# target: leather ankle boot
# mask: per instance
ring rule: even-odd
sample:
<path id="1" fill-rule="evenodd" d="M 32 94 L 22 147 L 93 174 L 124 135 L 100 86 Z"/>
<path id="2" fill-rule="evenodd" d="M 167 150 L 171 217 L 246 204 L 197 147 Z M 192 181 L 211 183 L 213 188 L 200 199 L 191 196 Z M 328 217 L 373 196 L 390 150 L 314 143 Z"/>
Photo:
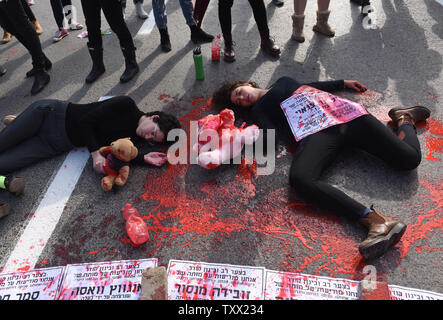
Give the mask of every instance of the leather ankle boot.
<path id="1" fill-rule="evenodd" d="M 136 60 L 135 49 L 136 48 L 122 48 L 122 51 L 125 58 L 125 62 L 126 68 L 124 72 L 120 78 L 120 82 L 125 83 L 131 80 L 139 71 L 139 67 Z"/>
<path id="2" fill-rule="evenodd" d="M 4 203 L 0 204 L 0 218 L 1 218 L 8 215 L 10 210 L 9 204 L 7 203 Z"/>
<path id="3" fill-rule="evenodd" d="M 330 12 L 329 10 L 325 11 L 317 11 L 317 21 L 316 25 L 313 26 L 313 31 L 320 33 L 329 37 L 333 37 L 335 35 L 335 31 L 332 29 L 328 23 Z"/>
<path id="4" fill-rule="evenodd" d="M 408 121 L 414 125 L 417 122 L 426 120 L 431 115 L 431 110 L 423 106 L 413 106 L 415 107 L 403 108 L 394 108 L 389 111 L 388 114 L 395 126 L 400 126 L 404 121 Z"/>
<path id="5" fill-rule="evenodd" d="M 190 27 L 191 31 L 191 41 L 196 44 L 201 43 L 205 43 L 212 42 L 212 41 L 214 38 L 215 37 L 205 32 L 200 28 L 195 25 L 191 25 Z"/>
<path id="6" fill-rule="evenodd" d="M 263 36 L 261 42 L 261 49 L 263 50 L 270 55 L 274 57 L 278 57 L 280 54 L 280 48 L 277 46 L 272 38 L 268 36 Z"/>
<path id="7" fill-rule="evenodd" d="M 3 38 L 2 39 L 2 43 L 8 43 L 10 42 L 12 37 L 11 33 L 8 32 L 4 30 Z"/>
<path id="8" fill-rule="evenodd" d="M 34 73 L 34 82 L 31 91 L 31 95 L 34 95 L 42 91 L 45 86 L 49 83 L 50 79 L 50 77 L 48 73 L 43 69 L 36 69 Z"/>
<path id="9" fill-rule="evenodd" d="M 3 76 L 7 71 L 7 69 L 0 65 L 0 76 Z"/>
<path id="10" fill-rule="evenodd" d="M 46 55 L 44 55 L 44 70 L 49 71 L 52 67 L 52 63 Z M 28 78 L 35 75 L 36 70 L 34 69 L 36 68 L 32 68 L 31 70 L 26 73 L 26 78 Z"/>
<path id="11" fill-rule="evenodd" d="M 302 43 L 305 41 L 305 37 L 303 32 L 304 26 L 305 15 L 304 14 L 300 15 L 295 15 L 295 14 L 291 16 L 293 21 L 293 27 L 292 38 L 298 42 Z"/>
<path id="12" fill-rule="evenodd" d="M 41 26 L 37 20 L 31 22 L 37 34 L 37 35 L 41 35 L 43 32 L 43 30 Z"/>
<path id="13" fill-rule="evenodd" d="M 389 217 L 387 217 L 378 212 L 371 207 L 371 211 L 363 218 L 359 220 L 360 223 L 368 228 L 368 237 L 362 242 L 361 242 L 358 249 L 363 257 L 367 260 L 377 257 L 383 254 L 392 246 L 398 243 L 405 231 L 407 226 L 402 222 Z"/>
<path id="14" fill-rule="evenodd" d="M 233 49 L 234 44 L 232 40 L 232 37 L 230 36 L 223 35 L 224 39 L 224 60 L 227 62 L 234 62 L 235 60 L 235 56 L 234 47 Z"/>
<path id="15" fill-rule="evenodd" d="M 5 177 L 4 185 L 6 186 L 6 190 L 18 196 L 23 193 L 25 186 L 25 179 L 20 177 L 16 177 L 9 175 Z"/>
<path id="16" fill-rule="evenodd" d="M 85 80 L 86 83 L 92 83 L 96 81 L 105 71 L 105 67 L 103 61 L 103 49 L 101 48 L 96 48 L 90 47 L 88 44 L 88 50 L 92 60 L 93 64 L 92 68 Z"/>
<path id="17" fill-rule="evenodd" d="M 159 29 L 160 35 L 161 45 L 162 51 L 167 52 L 171 51 L 171 49 L 172 49 L 167 27 L 164 29 Z"/>

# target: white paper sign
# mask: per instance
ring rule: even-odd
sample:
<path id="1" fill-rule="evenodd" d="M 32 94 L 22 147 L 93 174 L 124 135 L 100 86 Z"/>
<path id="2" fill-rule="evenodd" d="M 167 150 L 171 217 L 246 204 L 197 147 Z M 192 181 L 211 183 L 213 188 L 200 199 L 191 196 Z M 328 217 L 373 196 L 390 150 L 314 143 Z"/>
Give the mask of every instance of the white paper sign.
<path id="1" fill-rule="evenodd" d="M 391 300 L 443 300 L 443 294 L 422 290 L 417 289 L 409 288 L 393 285 L 388 285 L 390 292 L 391 296 Z"/>
<path id="2" fill-rule="evenodd" d="M 266 270 L 265 300 L 358 300 L 358 288 L 359 282 L 345 279 L 324 277 L 308 275 L 298 273 L 282 272 L 280 271 Z"/>
<path id="3" fill-rule="evenodd" d="M 329 127 L 348 122 L 360 116 L 368 114 L 363 105 L 305 85 L 297 89 L 292 96 L 285 100 L 280 105 L 287 119 L 295 139 L 299 141 L 307 136 L 320 131 Z"/>
<path id="4" fill-rule="evenodd" d="M 201 262 L 170 260 L 168 267 L 168 300 L 262 300 L 264 289 L 264 277 L 265 269 L 262 267 L 256 267 L 209 263 Z"/>
<path id="5" fill-rule="evenodd" d="M 54 267 L 52 268 L 40 269 L 24 272 L 19 272 L 4 274 L 0 274 L 0 300 L 55 300 L 62 277 L 64 267 Z"/>
<path id="6" fill-rule="evenodd" d="M 94 263 L 78 264 L 68 265 L 65 270 L 59 294 L 57 300 L 137 300 L 141 292 L 141 280 L 143 270 L 149 267 L 156 267 L 158 259 L 149 259 L 118 261 Z"/>

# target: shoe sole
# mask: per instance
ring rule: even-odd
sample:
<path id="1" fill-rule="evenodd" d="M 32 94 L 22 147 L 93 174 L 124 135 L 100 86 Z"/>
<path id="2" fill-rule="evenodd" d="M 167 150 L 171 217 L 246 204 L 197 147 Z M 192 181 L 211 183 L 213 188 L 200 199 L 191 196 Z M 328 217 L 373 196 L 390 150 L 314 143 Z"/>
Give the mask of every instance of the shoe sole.
<path id="1" fill-rule="evenodd" d="M 8 191 L 15 194 L 17 196 L 18 196 L 23 193 L 25 186 L 25 179 L 23 178 L 14 178 L 11 182 L 8 188 Z"/>
<path id="2" fill-rule="evenodd" d="M 396 113 L 400 113 L 399 112 L 403 113 L 405 112 L 411 114 L 414 118 L 416 122 L 423 121 L 430 117 L 431 112 L 429 109 L 423 106 L 413 106 L 415 107 L 405 108 L 395 108 L 391 109 L 388 113 L 388 115 L 394 123 L 397 119 Z"/>
<path id="3" fill-rule="evenodd" d="M 7 216 L 9 214 L 10 210 L 9 204 L 5 203 L 5 204 L 0 205 L 0 218 Z"/>
<path id="4" fill-rule="evenodd" d="M 405 232 L 407 227 L 405 223 L 400 222 L 395 225 L 387 235 L 374 242 L 362 247 L 359 247 L 359 251 L 366 261 L 378 257 L 382 255 L 391 247 L 398 243 Z"/>

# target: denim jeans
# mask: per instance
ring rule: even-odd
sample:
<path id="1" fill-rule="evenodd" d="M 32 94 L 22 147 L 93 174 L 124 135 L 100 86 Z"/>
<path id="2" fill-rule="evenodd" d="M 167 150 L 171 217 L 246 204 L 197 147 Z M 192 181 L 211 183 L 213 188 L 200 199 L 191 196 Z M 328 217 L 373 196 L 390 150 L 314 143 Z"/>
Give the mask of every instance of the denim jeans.
<path id="1" fill-rule="evenodd" d="M 156 24 L 159 29 L 165 29 L 167 26 L 167 18 L 165 0 L 152 0 L 152 4 L 154 16 Z M 186 24 L 190 26 L 193 25 L 197 25 L 197 21 L 193 18 L 193 12 L 194 10 L 192 0 L 179 0 L 183 15 L 185 18 Z"/>

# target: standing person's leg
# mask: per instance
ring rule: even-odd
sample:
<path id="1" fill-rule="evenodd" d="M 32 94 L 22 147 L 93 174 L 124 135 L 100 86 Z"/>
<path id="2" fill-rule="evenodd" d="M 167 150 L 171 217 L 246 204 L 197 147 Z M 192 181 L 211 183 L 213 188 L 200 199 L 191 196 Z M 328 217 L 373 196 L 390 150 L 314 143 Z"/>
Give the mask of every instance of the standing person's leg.
<path id="1" fill-rule="evenodd" d="M 294 13 L 292 16 L 293 23 L 293 27 L 292 38 L 298 42 L 303 43 L 305 40 L 304 31 L 303 33 L 304 26 L 305 14 L 304 14 L 307 2 L 307 0 L 294 0 Z"/>
<path id="2" fill-rule="evenodd" d="M 84 28 L 85 27 L 81 24 L 77 22 L 77 8 L 73 6 L 72 5 L 72 1 L 70 0 L 61 0 L 61 2 L 63 9 L 64 15 L 67 20 L 68 25 L 70 30 L 80 30 Z"/>
<path id="3" fill-rule="evenodd" d="M 32 24 L 38 35 L 40 35 L 43 33 L 43 29 L 42 28 L 32 11 L 29 5 L 26 0 L 21 0 L 23 8 L 25 12 Z"/>
<path id="4" fill-rule="evenodd" d="M 193 18 L 197 21 L 197 27 L 200 28 L 201 28 L 202 21 L 204 17 L 206 11 L 209 4 L 210 0 L 196 0 L 195 2 Z"/>
<path id="5" fill-rule="evenodd" d="M 268 25 L 267 18 L 266 8 L 263 0 L 248 0 L 252 8 L 254 17 L 255 20 L 260 33 L 261 43 L 261 47 L 264 51 L 273 56 L 278 56 L 280 53 L 280 48 L 275 44 L 273 39 L 270 36 Z"/>
<path id="6" fill-rule="evenodd" d="M 194 9 L 193 5 L 192 0 L 179 0 L 181 8 L 187 24 L 190 28 L 191 32 L 191 39 L 195 44 L 200 43 L 212 42 L 213 36 L 204 32 L 201 28 L 197 26 L 197 20 L 193 18 Z"/>
<path id="7" fill-rule="evenodd" d="M 146 12 L 143 8 L 143 0 L 133 0 L 134 5 L 135 5 L 137 16 L 141 19 L 146 19 L 148 18 L 148 14 Z"/>
<path id="8" fill-rule="evenodd" d="M 27 49 L 31 55 L 33 67 L 32 74 L 34 77 L 34 82 L 31 91 L 33 95 L 38 93 L 50 82 L 50 77 L 45 70 L 47 65 L 45 56 L 43 52 L 39 38 L 35 30 L 31 24 L 24 10 L 20 0 L 13 0 L 6 2 L 4 1 L 0 3 L 1 11 L 2 11 L 0 19 L 3 27 L 14 35 Z"/>
<path id="9" fill-rule="evenodd" d="M 136 60 L 135 50 L 136 50 L 131 34 L 128 28 L 124 19 L 119 0 L 100 0 L 101 7 L 112 31 L 116 33 L 119 40 L 120 44 L 125 60 L 125 65 L 126 67 L 124 72 L 120 78 L 120 81 L 124 83 L 130 81 L 139 71 L 139 67 Z"/>
<path id="10" fill-rule="evenodd" d="M 317 22 L 313 27 L 313 31 L 315 31 L 325 35 L 329 37 L 333 37 L 335 35 L 335 31 L 332 29 L 328 23 L 329 15 L 330 15 L 329 6 L 330 0 L 318 0 L 317 21 Z"/>
<path id="11" fill-rule="evenodd" d="M 233 0 L 218 0 L 218 12 L 219 20 L 224 40 L 224 61 L 231 62 L 235 61 L 235 53 L 233 47 L 233 42 L 231 30 L 232 26 L 231 9 L 233 4 Z"/>
<path id="12" fill-rule="evenodd" d="M 160 34 L 161 42 L 161 47 L 164 52 L 167 52 L 171 51 L 171 45 L 167 27 L 167 17 L 165 1 L 163 0 L 152 0 L 152 5 L 155 21 Z"/>
<path id="13" fill-rule="evenodd" d="M 99 0 L 81 0 L 82 7 L 85 19 L 88 35 L 89 40 L 87 44 L 89 54 L 90 54 L 93 64 L 91 71 L 85 79 L 86 83 L 92 83 L 98 79 L 105 71 L 105 67 L 103 61 L 103 49 L 101 31 L 101 9 Z"/>
<path id="14" fill-rule="evenodd" d="M 54 17 L 55 18 L 58 29 L 53 39 L 54 42 L 57 42 L 61 40 L 69 34 L 68 30 L 65 29 L 63 23 L 64 23 L 64 19 L 63 6 L 61 1 L 59 0 L 51 0 L 50 2 Z"/>

